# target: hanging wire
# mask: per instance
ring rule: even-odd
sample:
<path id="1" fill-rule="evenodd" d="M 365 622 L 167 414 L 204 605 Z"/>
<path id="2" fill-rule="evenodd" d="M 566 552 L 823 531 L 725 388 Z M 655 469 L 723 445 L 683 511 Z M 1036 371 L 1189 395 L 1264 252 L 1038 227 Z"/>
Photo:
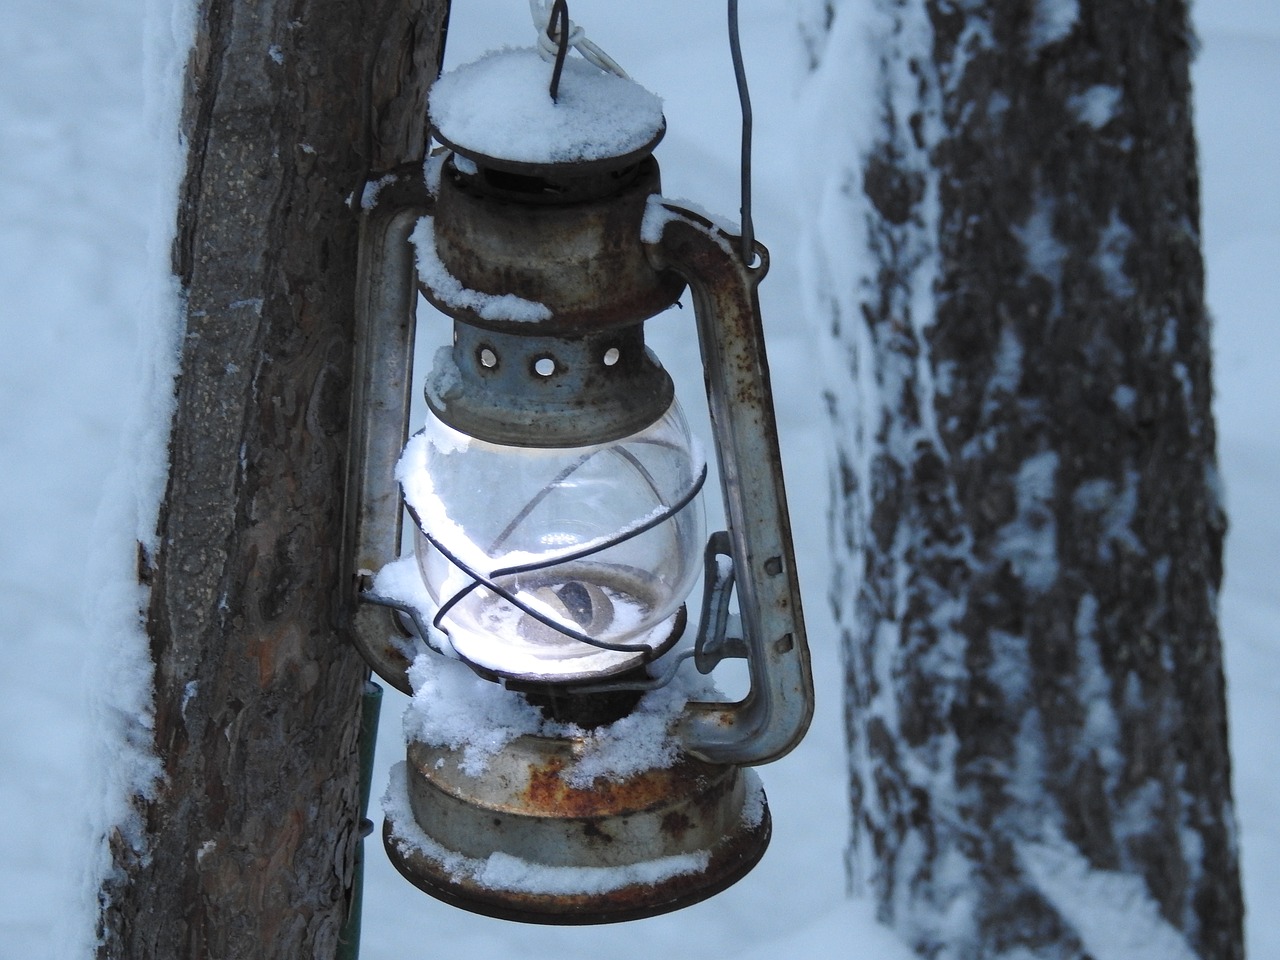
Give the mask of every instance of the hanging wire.
<path id="1" fill-rule="evenodd" d="M 554 0 L 545 33 L 548 39 L 556 42 L 557 46 L 549 93 L 553 102 L 558 102 L 559 85 L 570 42 L 570 21 L 568 13 L 567 0 Z M 552 28 L 553 22 L 555 26 L 554 33 Z"/>
<path id="2" fill-rule="evenodd" d="M 587 60 L 603 71 L 614 74 L 625 79 L 630 79 L 626 71 L 597 45 L 588 39 L 580 26 L 566 18 L 568 29 L 561 32 L 567 36 L 567 44 L 575 49 Z M 554 8 L 545 0 L 529 0 L 530 11 L 538 40 L 538 50 L 544 60 L 551 63 L 557 57 L 561 41 L 550 29 Z"/>
<path id="3" fill-rule="evenodd" d="M 738 9 L 738 0 L 728 0 L 728 22 L 730 46 L 742 115 L 741 176 L 741 255 L 745 264 L 751 266 L 756 260 L 754 233 L 751 208 L 751 158 L 752 112 L 739 34 Z"/>

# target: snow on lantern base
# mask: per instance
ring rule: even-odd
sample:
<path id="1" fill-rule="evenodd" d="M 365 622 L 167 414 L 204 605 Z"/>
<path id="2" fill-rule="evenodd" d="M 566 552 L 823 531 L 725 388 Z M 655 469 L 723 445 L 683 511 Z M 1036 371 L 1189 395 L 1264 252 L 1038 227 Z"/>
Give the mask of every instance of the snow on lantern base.
<path id="1" fill-rule="evenodd" d="M 408 760 L 395 767 L 384 802 L 384 841 L 391 860 L 412 883 L 437 898 L 477 913 L 529 922 L 588 924 L 636 919 L 671 911 L 714 895 L 750 872 L 767 847 L 772 826 L 759 777 L 750 769 L 707 763 L 682 753 L 668 731 L 692 691 L 678 682 L 648 694 L 630 716 L 592 731 L 546 720 L 520 696 L 473 677 L 459 664 L 426 655 L 415 664 L 415 685 L 421 694 L 407 710 Z M 496 709 L 512 735 L 495 739 L 489 723 Z M 472 682 L 488 687 L 481 697 L 468 696 Z"/>

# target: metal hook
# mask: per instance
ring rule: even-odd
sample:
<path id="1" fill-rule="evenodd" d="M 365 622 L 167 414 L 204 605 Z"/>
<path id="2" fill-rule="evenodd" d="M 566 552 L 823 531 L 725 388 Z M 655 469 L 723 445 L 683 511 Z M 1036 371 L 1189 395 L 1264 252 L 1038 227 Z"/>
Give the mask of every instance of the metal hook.
<path id="1" fill-rule="evenodd" d="M 557 43 L 557 51 L 549 91 L 552 101 L 558 103 L 558 90 L 565 60 L 568 52 L 570 37 L 570 21 L 566 0 L 554 0 L 547 26 L 547 37 Z M 556 29 L 553 33 L 553 23 Z"/>

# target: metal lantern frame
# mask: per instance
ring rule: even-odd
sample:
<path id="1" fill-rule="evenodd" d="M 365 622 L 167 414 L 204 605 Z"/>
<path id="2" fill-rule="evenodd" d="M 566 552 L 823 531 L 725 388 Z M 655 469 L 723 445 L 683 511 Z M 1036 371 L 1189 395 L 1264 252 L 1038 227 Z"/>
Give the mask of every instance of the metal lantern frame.
<path id="1" fill-rule="evenodd" d="M 804 734 L 812 714 L 812 684 L 756 288 L 768 270 L 768 251 L 757 242 L 754 265 L 743 263 L 735 237 L 697 213 L 659 199 L 667 217 L 660 238 L 643 246 L 655 268 L 678 273 L 692 293 L 728 529 L 709 538 L 706 585 L 694 656 L 704 674 L 727 656 L 746 659 L 751 691 L 740 702 L 693 704 L 678 733 L 682 744 L 692 754 L 714 762 L 746 765 L 767 763 L 786 753 Z M 373 575 L 399 556 L 404 508 L 394 471 L 409 435 L 418 286 L 410 237 L 419 220 L 436 209 L 418 164 L 378 177 L 382 185 L 364 217 L 356 316 L 357 379 L 353 385 L 352 457 L 348 483 L 347 523 L 355 641 L 376 673 L 395 688 L 411 694 L 406 675 L 410 660 L 382 605 L 369 602 Z M 726 636 L 731 591 L 737 591 L 743 637 Z M 715 556 L 732 559 L 731 574 L 721 574 Z"/>
<path id="2" fill-rule="evenodd" d="M 486 779 L 463 773 L 449 752 L 413 741 L 408 759 L 419 780 L 413 816 L 450 850 L 489 849 L 477 836 L 495 827 L 536 862 L 546 856 L 605 863 L 643 856 L 645 849 L 680 851 L 700 843 L 712 857 L 699 876 L 636 883 L 606 896 L 532 896 L 500 892 L 452 876 L 432 858 L 407 854 L 386 834 L 388 850 L 401 873 L 438 898 L 490 915 L 535 922 L 593 923 L 648 916 L 701 900 L 734 882 L 752 868 L 769 840 L 769 818 L 763 797 L 754 823 L 736 822 L 751 803 L 741 768 L 776 760 L 797 744 L 812 718 L 813 690 L 757 290 L 769 264 L 767 249 L 661 197 L 654 150 L 664 130 L 628 155 L 577 164 L 508 162 L 448 142 L 431 160 L 433 188 L 417 163 L 370 178 L 363 208 L 355 317 L 356 358 L 343 558 L 353 640 L 376 674 L 408 695 L 411 657 L 432 644 L 432 626 L 413 606 L 374 592 L 373 577 L 399 556 L 405 504 L 393 476 L 409 435 L 417 297 L 420 290 L 454 320 L 454 357 L 471 370 L 471 385 L 451 407 L 427 388 L 431 409 L 443 409 L 456 428 L 519 445 L 528 430 L 540 433 L 533 445 L 554 446 L 561 440 L 553 404 L 520 401 L 518 384 L 487 392 L 490 344 L 497 342 L 525 368 L 547 352 L 587 359 L 623 338 L 631 355 L 643 355 L 643 322 L 674 304 L 687 286 L 692 296 L 727 528 L 710 536 L 705 553 L 702 607 L 694 640 L 658 677 L 636 671 L 557 684 L 555 693 L 582 699 L 661 687 L 690 657 L 704 674 L 728 657 L 745 659 L 751 687 L 739 702 L 688 702 L 671 732 L 681 752 L 674 767 L 636 777 L 622 789 L 584 790 L 555 780 L 572 745 L 525 737 L 500 758 L 505 767 Z M 597 421 L 602 441 L 643 425 L 670 403 L 674 390 L 662 368 L 646 358 L 618 371 L 617 382 L 571 381 L 575 438 Z M 492 295 L 513 294 L 551 307 L 548 322 L 530 327 L 485 321 L 472 308 L 444 303 L 417 276 L 411 236 L 423 218 L 433 218 L 437 253 L 465 288 Z M 643 409 L 630 409 L 628 376 L 646 385 Z M 474 582 L 504 595 L 493 581 L 467 569 Z M 728 613 L 735 592 L 740 616 Z"/>

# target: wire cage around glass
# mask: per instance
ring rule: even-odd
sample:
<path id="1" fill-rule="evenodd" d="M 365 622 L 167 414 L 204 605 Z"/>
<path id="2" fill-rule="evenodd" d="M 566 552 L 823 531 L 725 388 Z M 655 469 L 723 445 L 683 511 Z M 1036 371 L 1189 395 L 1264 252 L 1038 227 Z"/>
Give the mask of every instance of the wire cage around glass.
<path id="1" fill-rule="evenodd" d="M 655 422 L 616 441 L 571 447 L 528 447 L 487 442 L 458 431 L 430 412 L 426 426 L 408 443 L 398 471 L 406 502 L 415 520 L 417 561 L 434 607 L 433 626 L 447 636 L 454 653 L 482 674 L 529 683 L 570 683 L 613 676 L 634 669 L 666 651 L 684 631 L 684 601 L 700 574 L 704 532 L 700 493 L 707 467 L 675 401 Z"/>

